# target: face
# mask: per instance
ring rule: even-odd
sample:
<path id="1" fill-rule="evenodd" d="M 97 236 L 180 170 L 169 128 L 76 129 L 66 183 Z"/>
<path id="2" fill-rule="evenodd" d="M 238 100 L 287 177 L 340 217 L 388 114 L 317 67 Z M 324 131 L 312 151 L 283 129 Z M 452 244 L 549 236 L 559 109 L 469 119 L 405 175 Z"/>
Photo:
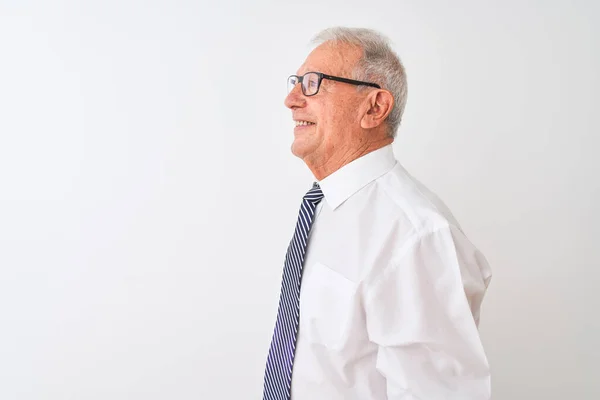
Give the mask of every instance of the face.
<path id="1" fill-rule="evenodd" d="M 300 84 L 296 85 L 286 98 L 284 103 L 292 112 L 292 116 L 295 123 L 292 153 L 306 162 L 317 164 L 324 162 L 336 152 L 351 150 L 352 145 L 360 138 L 361 105 L 364 100 L 364 94 L 358 91 L 354 85 L 323 79 L 318 94 L 308 97 L 303 95 Z M 352 78 L 352 71 L 362 55 L 362 51 L 357 48 L 342 44 L 324 43 L 312 51 L 298 70 L 296 74 L 300 76 L 309 71 L 318 72 L 341 77 Z"/>

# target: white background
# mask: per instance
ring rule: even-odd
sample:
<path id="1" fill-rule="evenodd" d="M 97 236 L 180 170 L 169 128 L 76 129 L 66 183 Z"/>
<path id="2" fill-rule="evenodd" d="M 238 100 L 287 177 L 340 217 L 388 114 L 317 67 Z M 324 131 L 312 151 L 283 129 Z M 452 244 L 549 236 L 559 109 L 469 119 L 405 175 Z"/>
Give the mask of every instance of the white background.
<path id="1" fill-rule="evenodd" d="M 444 199 L 493 266 L 494 277 L 483 306 L 481 332 L 492 368 L 494 400 L 600 399 L 600 324 L 597 306 L 600 277 L 600 180 L 598 102 L 600 94 L 600 7 L 598 1 L 324 1 L 284 2 L 273 0 L 236 1 L 174 0 L 46 1 L 0 0 L 0 400 L 44 399 L 59 400 L 261 399 L 263 368 L 276 313 L 282 264 L 302 196 L 313 178 L 302 162 L 291 155 L 292 127 L 290 112 L 283 107 L 286 76 L 295 72 L 310 49 L 307 42 L 318 30 L 335 25 L 372 27 L 391 37 L 409 76 L 409 101 L 394 151 L 407 168 Z"/>

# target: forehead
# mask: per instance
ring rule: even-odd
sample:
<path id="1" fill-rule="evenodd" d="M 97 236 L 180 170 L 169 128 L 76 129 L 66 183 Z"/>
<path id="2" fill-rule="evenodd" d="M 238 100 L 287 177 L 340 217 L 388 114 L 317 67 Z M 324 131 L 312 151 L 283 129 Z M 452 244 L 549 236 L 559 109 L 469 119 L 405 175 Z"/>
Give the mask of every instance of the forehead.
<path id="1" fill-rule="evenodd" d="M 298 69 L 297 74 L 301 75 L 307 72 L 312 71 L 320 72 L 332 75 L 345 76 L 350 76 L 356 65 L 362 55 L 362 50 L 358 47 L 344 43 L 326 42 L 317 47 L 309 54 L 300 68 Z"/>

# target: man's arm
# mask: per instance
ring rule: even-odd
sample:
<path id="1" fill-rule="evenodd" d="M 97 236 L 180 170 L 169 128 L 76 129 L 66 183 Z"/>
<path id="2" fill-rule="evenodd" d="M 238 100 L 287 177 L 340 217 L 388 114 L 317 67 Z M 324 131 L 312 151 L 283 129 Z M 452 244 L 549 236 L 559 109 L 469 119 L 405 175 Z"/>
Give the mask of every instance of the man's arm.
<path id="1" fill-rule="evenodd" d="M 371 341 L 378 345 L 377 368 L 386 379 L 389 400 L 471 400 L 485 400 L 490 398 L 490 371 L 478 331 L 479 308 L 490 278 L 490 270 L 484 258 L 457 228 L 448 227 L 418 236 L 403 249 L 399 257 L 367 289 L 365 303 L 368 333 Z"/>

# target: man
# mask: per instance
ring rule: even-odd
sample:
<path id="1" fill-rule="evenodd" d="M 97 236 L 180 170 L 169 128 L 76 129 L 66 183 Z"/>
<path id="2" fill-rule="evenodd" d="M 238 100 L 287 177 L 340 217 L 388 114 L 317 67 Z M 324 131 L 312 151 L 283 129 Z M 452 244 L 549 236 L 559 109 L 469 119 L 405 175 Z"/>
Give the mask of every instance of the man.
<path id="1" fill-rule="evenodd" d="M 285 101 L 296 124 L 292 152 L 306 163 L 317 181 L 302 201 L 295 233 L 286 256 L 278 314 L 265 372 L 264 399 L 327 400 L 409 400 L 490 399 L 490 374 L 487 360 L 478 334 L 479 308 L 491 276 L 486 259 L 465 236 L 457 222 L 440 200 L 417 181 L 395 160 L 391 144 L 401 120 L 406 100 L 406 78 L 403 65 L 380 34 L 366 29 L 333 28 L 321 32 L 316 39 L 318 45 L 288 82 L 289 93 Z"/>

